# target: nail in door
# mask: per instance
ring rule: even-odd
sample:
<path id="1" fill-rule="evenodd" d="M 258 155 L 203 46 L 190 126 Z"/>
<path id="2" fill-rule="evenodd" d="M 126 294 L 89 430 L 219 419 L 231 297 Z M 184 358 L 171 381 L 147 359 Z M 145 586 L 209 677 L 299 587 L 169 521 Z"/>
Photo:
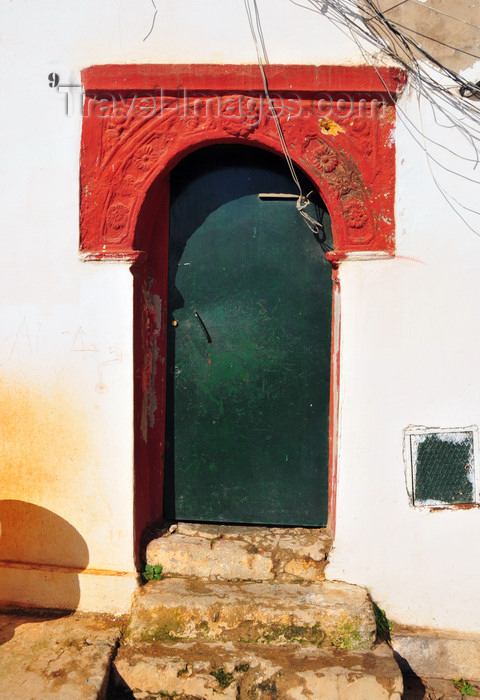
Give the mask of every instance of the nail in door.
<path id="1" fill-rule="evenodd" d="M 196 521 L 316 526 L 325 525 L 327 517 L 329 438 L 329 397 L 332 289 L 330 268 L 318 241 L 305 225 L 292 200 L 260 199 L 258 193 L 296 193 L 283 160 L 252 148 L 212 147 L 188 156 L 172 173 L 170 223 L 165 512 L 168 518 Z M 323 208 L 323 222 L 329 230 L 329 218 Z"/>

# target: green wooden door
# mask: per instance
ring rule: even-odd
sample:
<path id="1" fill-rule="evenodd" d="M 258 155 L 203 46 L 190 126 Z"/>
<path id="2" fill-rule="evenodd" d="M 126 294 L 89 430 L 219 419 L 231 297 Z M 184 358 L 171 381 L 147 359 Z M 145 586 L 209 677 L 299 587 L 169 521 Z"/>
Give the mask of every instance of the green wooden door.
<path id="1" fill-rule="evenodd" d="M 296 192 L 283 160 L 254 149 L 216 147 L 197 152 L 178 165 L 171 178 L 166 483 L 165 511 L 168 518 L 183 520 L 317 526 L 325 525 L 327 517 L 329 438 L 329 395 L 332 287 L 330 267 L 319 243 L 296 211 L 295 201 L 260 200 L 259 192 Z M 323 224 L 329 229 L 329 218 L 323 209 Z"/>

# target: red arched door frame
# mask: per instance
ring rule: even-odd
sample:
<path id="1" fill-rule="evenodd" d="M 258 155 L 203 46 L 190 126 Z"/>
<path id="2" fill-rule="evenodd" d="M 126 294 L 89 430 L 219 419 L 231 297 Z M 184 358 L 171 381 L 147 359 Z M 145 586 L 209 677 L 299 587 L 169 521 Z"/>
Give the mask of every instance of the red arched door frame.
<path id="1" fill-rule="evenodd" d="M 93 66 L 82 72 L 85 95 L 81 153 L 81 226 L 80 249 L 83 260 L 115 260 L 132 262 L 135 279 L 135 426 L 136 440 L 134 501 L 136 541 L 147 522 L 161 518 L 162 504 L 163 407 L 157 398 L 164 395 L 163 359 L 165 355 L 165 340 L 161 320 L 166 300 L 166 280 L 157 277 L 158 260 L 168 254 L 169 172 L 186 154 L 200 147 L 217 143 L 244 143 L 282 154 L 275 123 L 266 100 L 258 66 L 182 65 Z M 269 88 L 292 160 L 310 177 L 330 212 L 335 250 L 328 254 L 336 281 L 338 263 L 347 256 L 394 255 L 395 245 L 394 218 L 395 171 L 395 97 L 405 84 L 405 73 L 395 68 L 271 65 L 266 67 Z M 334 528 L 335 505 L 339 327 L 338 284 L 334 284 L 332 367 L 330 486 L 330 527 Z"/>

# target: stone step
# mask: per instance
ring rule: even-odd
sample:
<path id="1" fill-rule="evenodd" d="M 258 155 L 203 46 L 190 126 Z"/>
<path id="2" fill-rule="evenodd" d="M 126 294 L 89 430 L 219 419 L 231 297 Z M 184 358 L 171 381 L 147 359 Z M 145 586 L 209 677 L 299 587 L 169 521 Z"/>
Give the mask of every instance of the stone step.
<path id="1" fill-rule="evenodd" d="M 175 530 L 153 540 L 147 547 L 146 558 L 148 564 L 162 566 L 165 574 L 189 577 L 207 578 L 214 580 L 289 581 L 301 580 L 316 581 L 323 580 L 327 557 L 331 544 L 331 539 L 325 529 L 287 528 L 275 528 L 247 526 L 204 525 L 200 524 L 178 523 Z"/>
<path id="2" fill-rule="evenodd" d="M 452 679 L 427 678 L 420 679 L 418 676 L 412 676 L 404 673 L 404 693 L 401 700 L 460 700 L 463 696 L 465 699 L 465 694 L 462 694 L 459 688 L 455 686 Z M 479 686 L 472 686 L 474 696 L 479 697 Z M 472 691 L 467 694 L 471 695 Z"/>
<path id="3" fill-rule="evenodd" d="M 111 697 L 134 698 L 138 700 L 155 697 L 189 700 L 208 700 L 222 698 L 226 700 L 298 700 L 309 697 L 315 700 L 400 700 L 403 690 L 402 675 L 390 648 L 384 643 L 369 651 L 345 651 L 320 649 L 314 646 L 288 645 L 272 647 L 263 645 L 205 642 L 185 642 L 172 644 L 138 643 L 121 645 L 114 663 L 117 695 Z"/>
<path id="4" fill-rule="evenodd" d="M 3 612 L 0 617 L 0 697 L 11 700 L 105 700 L 110 673 L 110 666 L 125 622 L 102 615 L 76 613 L 72 614 L 38 610 L 31 612 Z"/>
<path id="5" fill-rule="evenodd" d="M 391 634 L 391 641 L 396 659 L 404 675 L 405 683 L 405 700 L 429 697 L 448 700 L 461 697 L 461 689 L 463 685 L 464 697 L 470 685 L 469 695 L 480 696 L 480 636 L 457 632 L 395 626 Z M 454 680 L 460 681 L 455 687 Z"/>
<path id="6" fill-rule="evenodd" d="M 278 644 L 295 641 L 346 649 L 366 649 L 372 647 L 376 632 L 375 620 L 371 602 L 366 591 L 361 587 L 339 582 L 324 582 L 308 584 L 207 581 L 172 578 L 159 581 L 151 581 L 135 593 L 130 622 L 125 634 L 129 640 L 144 641 L 208 640 L 217 641 L 243 641 L 255 643 Z"/>
<path id="7" fill-rule="evenodd" d="M 480 635 L 476 635 L 417 628 L 402 628 L 396 625 L 391 634 L 391 640 L 393 648 L 398 656 L 400 665 L 404 664 L 405 671 L 425 678 L 456 679 L 462 678 L 480 684 Z"/>

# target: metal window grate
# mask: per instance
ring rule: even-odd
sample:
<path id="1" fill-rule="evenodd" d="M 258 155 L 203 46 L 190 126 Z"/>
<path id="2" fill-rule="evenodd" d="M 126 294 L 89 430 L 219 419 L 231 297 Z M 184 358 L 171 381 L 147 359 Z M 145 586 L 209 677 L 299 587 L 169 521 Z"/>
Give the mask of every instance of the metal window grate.
<path id="1" fill-rule="evenodd" d="M 476 427 L 439 429 L 415 426 L 405 429 L 405 451 L 407 459 L 407 487 L 414 506 L 448 506 L 464 504 L 473 504 L 478 502 L 478 481 L 477 454 L 478 432 Z"/>

